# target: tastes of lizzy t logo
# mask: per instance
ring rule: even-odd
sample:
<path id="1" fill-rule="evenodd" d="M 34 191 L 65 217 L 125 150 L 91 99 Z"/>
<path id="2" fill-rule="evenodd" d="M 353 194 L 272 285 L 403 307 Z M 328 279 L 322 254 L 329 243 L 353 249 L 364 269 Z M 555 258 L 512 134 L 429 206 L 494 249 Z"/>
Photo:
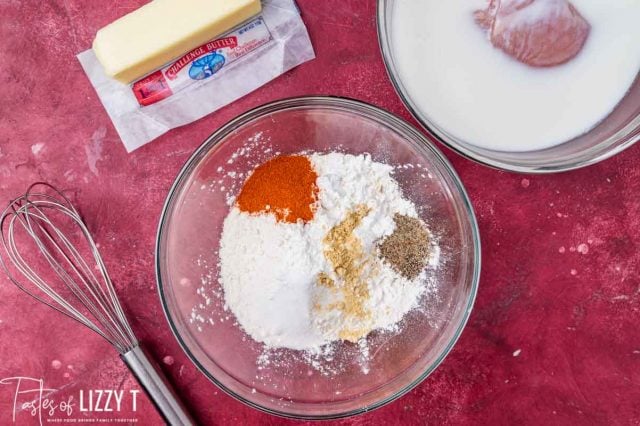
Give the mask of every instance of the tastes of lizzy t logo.
<path id="1" fill-rule="evenodd" d="M 131 390 L 127 392 L 120 390 L 99 390 L 95 389 L 87 391 L 81 389 L 76 397 L 70 395 L 64 399 L 55 398 L 56 389 L 46 387 L 43 379 L 37 379 L 29 377 L 18 376 L 1 379 L 0 384 L 6 386 L 11 390 L 12 404 L 12 419 L 14 423 L 20 421 L 21 416 L 29 416 L 38 420 L 40 426 L 45 422 L 76 423 L 73 418 L 73 414 L 100 413 L 117 413 L 126 408 L 124 404 L 129 404 L 130 410 L 134 412 L 137 411 L 137 396 L 140 390 Z M 125 419 L 129 422 L 137 422 L 137 419 Z M 100 418 L 101 423 L 109 419 Z"/>

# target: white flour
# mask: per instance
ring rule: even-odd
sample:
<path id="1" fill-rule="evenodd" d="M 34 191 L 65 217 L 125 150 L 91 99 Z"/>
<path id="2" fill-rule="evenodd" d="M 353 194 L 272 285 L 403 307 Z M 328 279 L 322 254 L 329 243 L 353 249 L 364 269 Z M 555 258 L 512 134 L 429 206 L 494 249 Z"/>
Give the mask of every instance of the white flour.
<path id="1" fill-rule="evenodd" d="M 426 288 L 423 275 L 411 281 L 402 277 L 378 260 L 375 266 L 379 273 L 367 283 L 370 297 L 364 307 L 372 314 L 366 319 L 345 316 L 340 309 L 313 309 L 317 303 L 325 304 L 336 299 L 336 293 L 316 283 L 319 272 L 333 274 L 332 266 L 323 255 L 323 239 L 329 230 L 344 219 L 346 215 L 358 205 L 366 204 L 371 210 L 355 230 L 366 252 L 374 252 L 377 241 L 393 232 L 395 225 L 393 218 L 394 213 L 417 216 L 415 206 L 403 197 L 397 182 L 391 177 L 392 167 L 374 162 L 367 156 L 356 156 L 333 153 L 325 155 L 312 155 L 310 158 L 318 174 L 319 204 L 313 220 L 306 224 L 277 222 L 273 215 L 250 215 L 233 208 L 224 223 L 220 249 L 220 281 L 224 290 L 225 306 L 234 313 L 240 326 L 255 340 L 263 343 L 268 347 L 307 350 L 317 350 L 327 343 L 338 340 L 340 330 L 346 327 L 366 329 L 391 329 L 407 312 L 416 307 Z M 438 250 L 433 250 L 432 266 L 437 260 Z"/>

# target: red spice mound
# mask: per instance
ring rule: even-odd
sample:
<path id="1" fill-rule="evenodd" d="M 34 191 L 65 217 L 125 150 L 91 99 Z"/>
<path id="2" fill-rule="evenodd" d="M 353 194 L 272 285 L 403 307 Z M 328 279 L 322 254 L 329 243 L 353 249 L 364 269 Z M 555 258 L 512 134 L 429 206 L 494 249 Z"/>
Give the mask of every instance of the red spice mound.
<path id="1" fill-rule="evenodd" d="M 590 25 L 570 2 L 566 0 L 490 0 L 488 9 L 475 12 L 475 19 L 478 24 L 489 31 L 489 37 L 492 44 L 517 60 L 531 66 L 538 67 L 545 67 L 559 65 L 573 59 L 584 46 L 590 31 Z"/>
<path id="2" fill-rule="evenodd" d="M 237 205 L 241 211 L 253 213 L 269 212 L 275 214 L 278 221 L 294 223 L 300 220 L 307 222 L 314 218 L 314 204 L 317 198 L 318 188 L 316 184 L 317 175 L 309 159 L 304 156 L 279 156 L 268 161 L 256 168 L 245 183 L 237 199 Z"/>

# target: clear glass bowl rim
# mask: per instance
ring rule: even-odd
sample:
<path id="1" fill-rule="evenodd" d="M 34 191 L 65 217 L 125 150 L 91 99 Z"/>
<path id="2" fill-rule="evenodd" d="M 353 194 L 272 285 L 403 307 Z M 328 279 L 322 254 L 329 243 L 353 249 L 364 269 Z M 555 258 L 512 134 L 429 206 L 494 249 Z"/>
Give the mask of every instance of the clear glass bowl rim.
<path id="1" fill-rule="evenodd" d="M 414 118 L 427 133 L 431 137 L 462 156 L 475 162 L 495 169 L 528 174 L 543 174 L 563 172 L 582 168 L 605 160 L 625 150 L 640 140 L 640 115 L 633 120 L 633 125 L 637 127 L 632 133 L 624 135 L 625 140 L 612 140 L 612 136 L 606 143 L 600 143 L 582 152 L 581 156 L 550 166 L 542 164 L 534 165 L 526 165 L 516 164 L 492 158 L 468 148 L 454 140 L 439 132 L 422 117 L 417 111 L 398 78 L 392 59 L 389 33 L 386 24 L 386 6 L 389 0 L 377 0 L 376 12 L 377 34 L 381 53 L 387 74 L 398 96 Z"/>
<path id="2" fill-rule="evenodd" d="M 364 102 L 348 98 L 331 96 L 303 96 L 274 101 L 254 108 L 231 120 L 214 132 L 199 146 L 182 167 L 170 189 L 160 216 L 155 248 L 155 259 L 156 281 L 163 311 L 173 334 L 192 363 L 213 383 L 231 397 L 262 412 L 286 418 L 305 420 L 325 420 L 349 417 L 379 408 L 399 398 L 414 388 L 430 375 L 442 362 L 450 352 L 460 336 L 469 318 L 477 294 L 480 276 L 481 262 L 481 249 L 479 231 L 475 214 L 466 191 L 459 177 L 446 157 L 415 128 L 400 118 L 384 110 Z M 450 176 L 460 194 L 469 222 L 474 249 L 473 275 L 471 279 L 471 289 L 463 316 L 452 337 L 436 360 L 421 374 L 404 388 L 388 397 L 369 405 L 340 413 L 324 415 L 303 415 L 276 410 L 256 403 L 234 392 L 218 380 L 199 362 L 182 337 L 176 323 L 172 318 L 168 302 L 163 289 L 160 253 L 165 230 L 176 200 L 190 174 L 207 152 L 224 139 L 232 132 L 255 119 L 270 113 L 300 107 L 331 107 L 359 113 L 367 117 L 378 119 L 396 131 L 407 133 L 420 142 L 418 148 L 429 150 Z"/>

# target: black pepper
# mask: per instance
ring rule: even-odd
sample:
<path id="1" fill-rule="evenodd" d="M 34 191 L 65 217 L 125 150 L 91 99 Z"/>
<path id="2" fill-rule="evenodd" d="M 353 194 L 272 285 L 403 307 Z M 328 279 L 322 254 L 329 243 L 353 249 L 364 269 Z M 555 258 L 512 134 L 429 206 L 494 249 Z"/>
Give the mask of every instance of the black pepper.
<path id="1" fill-rule="evenodd" d="M 399 274 L 405 278 L 411 280 L 417 277 L 422 271 L 426 265 L 429 254 L 430 235 L 426 226 L 422 220 L 404 215 L 394 214 L 394 221 L 396 225 L 394 232 L 383 240 L 379 245 L 379 256 L 394 269 Z"/>

